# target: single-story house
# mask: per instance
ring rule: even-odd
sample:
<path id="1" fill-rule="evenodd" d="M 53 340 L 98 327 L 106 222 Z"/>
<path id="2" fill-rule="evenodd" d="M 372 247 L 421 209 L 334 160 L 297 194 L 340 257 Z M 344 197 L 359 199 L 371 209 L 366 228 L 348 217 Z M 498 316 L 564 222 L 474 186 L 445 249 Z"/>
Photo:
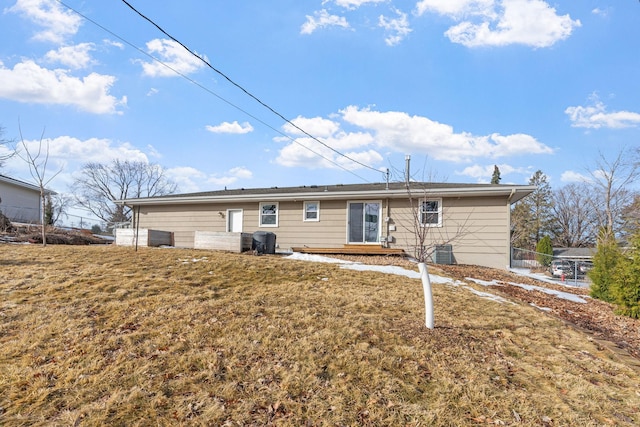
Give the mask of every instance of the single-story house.
<path id="1" fill-rule="evenodd" d="M 0 211 L 13 222 L 26 223 L 40 223 L 41 219 L 41 210 L 40 189 L 39 187 L 4 175 L 0 175 Z M 55 194 L 54 192 L 47 190 L 48 193 Z"/>
<path id="2" fill-rule="evenodd" d="M 336 248 L 352 245 L 375 245 L 390 248 L 401 248 L 413 257 L 421 239 L 416 240 L 416 230 L 424 233 L 424 246 L 440 245 L 450 250 L 453 262 L 500 268 L 508 268 L 510 261 L 510 221 L 511 205 L 534 191 L 536 187 L 519 185 L 431 183 L 411 182 L 409 189 L 405 183 L 384 183 L 238 189 L 120 200 L 119 203 L 132 207 L 134 214 L 134 228 L 173 232 L 174 246 L 193 248 L 196 231 L 254 233 L 258 231 L 274 233 L 279 250 L 284 251 L 295 247 L 310 248 Z"/>

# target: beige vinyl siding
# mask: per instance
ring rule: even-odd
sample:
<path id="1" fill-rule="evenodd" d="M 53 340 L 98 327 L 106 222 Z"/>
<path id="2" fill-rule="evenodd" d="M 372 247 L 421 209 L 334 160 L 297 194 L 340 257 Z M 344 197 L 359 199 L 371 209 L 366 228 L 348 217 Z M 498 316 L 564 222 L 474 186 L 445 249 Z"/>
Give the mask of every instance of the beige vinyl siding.
<path id="1" fill-rule="evenodd" d="M 427 241 L 427 245 L 444 244 L 452 244 L 455 261 L 460 264 L 476 264 L 504 268 L 508 265 L 509 241 L 509 209 L 506 201 L 502 198 L 476 197 L 478 198 L 442 198 L 442 227 L 430 227 Z M 415 244 L 415 238 L 413 232 L 405 229 L 412 229 L 411 213 L 407 200 L 396 199 L 391 201 L 391 219 L 397 230 L 389 233 L 394 239 L 392 247 L 401 247 L 412 255 Z"/>
<path id="2" fill-rule="evenodd" d="M 358 200 L 321 200 L 319 206 L 320 221 L 303 221 L 304 201 L 282 201 L 266 199 L 258 202 L 162 205 L 141 207 L 140 227 L 174 232 L 175 245 L 179 247 L 193 247 L 195 230 L 226 232 L 227 209 L 243 209 L 243 232 L 252 233 L 258 230 L 275 233 L 277 247 L 284 251 L 296 246 L 321 247 L 342 247 L 347 241 L 347 202 Z M 455 262 L 459 264 L 474 264 L 500 268 L 508 267 L 510 242 L 509 229 L 509 206 L 506 200 L 500 197 L 467 197 L 463 198 L 442 198 L 442 227 L 429 227 L 428 245 L 447 243 L 452 245 Z M 408 199 L 382 199 L 382 218 L 389 216 L 390 221 L 381 223 L 381 236 L 393 238 L 389 246 L 403 249 L 412 255 L 415 244 L 412 217 Z M 259 202 L 273 202 L 278 202 L 278 227 L 259 227 Z M 388 231 L 388 225 L 394 226 L 396 231 Z"/>
<path id="3" fill-rule="evenodd" d="M 346 241 L 346 201 L 321 201 L 319 205 L 320 221 L 303 221 L 304 200 L 294 201 L 279 202 L 279 226 L 275 228 L 259 228 L 276 234 L 276 241 L 280 249 L 286 249 L 297 246 L 322 247 L 342 247 Z"/>
<path id="4" fill-rule="evenodd" d="M 320 221 L 307 222 L 303 221 L 304 201 L 293 201 L 279 202 L 278 217 L 278 227 L 259 227 L 259 202 L 241 203 L 174 205 L 142 206 L 140 213 L 140 227 L 173 232 L 176 247 L 193 247 L 195 231 L 226 231 L 226 209 L 243 209 L 243 232 L 252 233 L 259 230 L 276 233 L 276 242 L 279 248 L 288 249 L 295 246 L 324 247 L 340 247 L 346 242 L 346 201 L 320 201 Z"/>

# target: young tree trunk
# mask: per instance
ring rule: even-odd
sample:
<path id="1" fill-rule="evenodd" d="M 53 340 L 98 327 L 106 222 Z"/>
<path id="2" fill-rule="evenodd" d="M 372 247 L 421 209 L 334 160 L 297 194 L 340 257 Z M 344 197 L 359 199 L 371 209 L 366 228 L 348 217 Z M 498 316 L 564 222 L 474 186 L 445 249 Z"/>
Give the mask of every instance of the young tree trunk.
<path id="1" fill-rule="evenodd" d="M 434 319 L 433 302 L 433 298 L 432 289 L 427 266 L 425 262 L 419 262 L 418 267 L 421 277 L 423 288 L 425 307 L 425 324 L 427 328 L 432 329 L 434 328 Z"/>

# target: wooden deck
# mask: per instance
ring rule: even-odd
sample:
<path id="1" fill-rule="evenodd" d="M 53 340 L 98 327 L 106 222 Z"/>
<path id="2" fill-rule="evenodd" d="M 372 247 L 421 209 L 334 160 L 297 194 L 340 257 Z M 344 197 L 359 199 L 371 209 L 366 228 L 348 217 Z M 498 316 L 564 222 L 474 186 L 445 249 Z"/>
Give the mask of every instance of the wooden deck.
<path id="1" fill-rule="evenodd" d="M 331 248 L 294 247 L 291 249 L 295 252 L 310 254 L 327 254 L 350 255 L 379 255 L 386 256 L 390 255 L 403 256 L 407 255 L 403 249 L 397 248 L 387 248 L 377 245 L 344 245 L 343 247 Z"/>

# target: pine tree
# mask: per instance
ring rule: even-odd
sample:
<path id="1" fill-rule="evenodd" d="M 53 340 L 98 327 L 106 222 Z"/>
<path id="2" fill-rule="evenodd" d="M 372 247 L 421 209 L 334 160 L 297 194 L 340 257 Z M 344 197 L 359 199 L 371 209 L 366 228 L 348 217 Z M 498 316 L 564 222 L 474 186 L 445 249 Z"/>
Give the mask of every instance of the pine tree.
<path id="1" fill-rule="evenodd" d="M 501 180 L 500 171 L 497 165 L 494 165 L 494 170 L 491 181 L 491 184 L 499 184 Z"/>
<path id="2" fill-rule="evenodd" d="M 538 170 L 529 181 L 529 185 L 534 185 L 538 188 L 534 192 L 517 203 L 512 210 L 512 225 L 513 233 L 512 244 L 516 247 L 533 250 L 544 235 L 554 235 L 553 194 L 546 175 L 542 171 Z"/>
<path id="3" fill-rule="evenodd" d="M 537 257 L 538 262 L 545 267 L 550 267 L 553 255 L 553 250 L 551 238 L 546 234 L 538 243 L 536 247 Z"/>
<path id="4" fill-rule="evenodd" d="M 640 232 L 633 236 L 631 243 L 631 249 L 626 253 L 622 253 L 613 272 L 613 282 L 611 285 L 610 293 L 618 307 L 616 313 L 634 318 L 640 318 Z"/>
<path id="5" fill-rule="evenodd" d="M 48 194 L 46 196 L 45 210 L 44 215 L 45 225 L 54 225 L 54 209 L 51 196 L 52 195 Z"/>
<path id="6" fill-rule="evenodd" d="M 600 233 L 598 241 L 597 250 L 593 258 L 593 269 L 589 271 L 588 275 L 592 282 L 590 289 L 590 295 L 594 298 L 603 300 L 609 302 L 616 302 L 612 293 L 612 288 L 614 281 L 614 273 L 622 256 L 621 252 L 613 236 L 604 227 Z"/>

